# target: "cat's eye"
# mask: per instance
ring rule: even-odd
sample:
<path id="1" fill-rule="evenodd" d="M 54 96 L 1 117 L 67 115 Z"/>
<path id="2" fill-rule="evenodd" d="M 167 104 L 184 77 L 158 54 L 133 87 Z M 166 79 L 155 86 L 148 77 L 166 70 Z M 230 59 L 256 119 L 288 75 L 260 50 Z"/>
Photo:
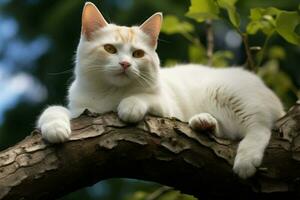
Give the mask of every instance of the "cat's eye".
<path id="1" fill-rule="evenodd" d="M 145 54 L 145 52 L 143 50 L 139 49 L 140 50 L 135 50 L 132 55 L 133 57 L 138 58 L 142 58 Z"/>
<path id="2" fill-rule="evenodd" d="M 111 44 L 106 44 L 105 43 L 104 48 L 108 53 L 113 54 L 117 53 L 117 51 L 116 47 Z"/>

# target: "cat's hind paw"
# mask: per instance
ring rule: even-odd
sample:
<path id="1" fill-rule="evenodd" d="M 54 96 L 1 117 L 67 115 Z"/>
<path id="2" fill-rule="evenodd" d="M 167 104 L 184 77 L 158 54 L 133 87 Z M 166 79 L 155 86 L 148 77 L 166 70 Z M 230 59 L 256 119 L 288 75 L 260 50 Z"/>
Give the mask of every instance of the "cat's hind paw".
<path id="1" fill-rule="evenodd" d="M 71 134 L 71 131 L 70 124 L 62 120 L 57 119 L 57 120 L 50 121 L 45 123 L 40 126 L 43 138 L 45 139 L 51 143 L 60 143 L 64 142 L 68 140 Z"/>
<path id="2" fill-rule="evenodd" d="M 251 150 L 252 151 L 249 151 L 239 152 L 236 156 L 234 163 L 233 170 L 239 177 L 245 179 L 250 177 L 254 175 L 256 171 L 256 168 L 260 166 L 262 162 L 263 157 L 262 153 Z"/>
<path id="3" fill-rule="evenodd" d="M 133 97 L 129 97 L 127 98 L 122 100 L 118 107 L 118 115 L 121 120 L 125 122 L 131 123 L 135 123 L 140 121 L 143 119 L 147 112 L 147 106 L 144 102 L 137 98 Z"/>
<path id="4" fill-rule="evenodd" d="M 214 135 L 218 136 L 219 134 L 219 126 L 217 121 L 211 114 L 207 113 L 201 113 L 192 117 L 189 121 L 189 125 L 193 130 L 200 131 L 209 131 L 213 133 Z"/>

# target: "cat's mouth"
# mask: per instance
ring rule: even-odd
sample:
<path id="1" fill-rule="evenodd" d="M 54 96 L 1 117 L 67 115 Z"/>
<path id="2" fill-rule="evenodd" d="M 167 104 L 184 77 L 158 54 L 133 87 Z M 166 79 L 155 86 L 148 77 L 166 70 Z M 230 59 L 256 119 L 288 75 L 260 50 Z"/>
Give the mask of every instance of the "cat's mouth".
<path id="1" fill-rule="evenodd" d="M 117 77 L 125 77 L 130 78 L 128 74 L 128 71 L 127 70 L 123 70 L 115 74 Z"/>

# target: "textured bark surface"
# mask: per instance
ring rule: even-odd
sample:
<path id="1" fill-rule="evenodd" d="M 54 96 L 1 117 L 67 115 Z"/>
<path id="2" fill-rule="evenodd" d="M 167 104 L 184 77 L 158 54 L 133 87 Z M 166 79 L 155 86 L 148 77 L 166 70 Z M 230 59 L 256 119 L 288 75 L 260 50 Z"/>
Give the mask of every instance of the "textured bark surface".
<path id="1" fill-rule="evenodd" d="M 140 123 L 136 125 L 130 125 L 122 123 L 113 112 L 102 115 L 97 115 L 86 112 L 80 117 L 72 122 L 72 136 L 69 142 L 54 145 L 45 143 L 37 130 L 18 144 L 0 153 L 0 199 L 10 200 L 19 199 L 55 199 L 85 186 L 89 186 L 99 181 L 110 178 L 121 177 L 133 178 L 158 182 L 162 184 L 174 187 L 186 193 L 191 194 L 202 199 L 206 197 L 221 198 L 227 197 L 236 198 L 240 195 L 244 198 L 272 199 L 281 195 L 286 198 L 291 197 L 299 197 L 300 189 L 300 102 L 288 111 L 287 115 L 278 121 L 269 145 L 266 151 L 263 163 L 255 176 L 247 180 L 242 180 L 233 174 L 232 167 L 237 143 L 215 138 L 208 133 L 198 133 L 191 131 L 187 124 L 174 119 L 159 118 L 148 116 Z"/>

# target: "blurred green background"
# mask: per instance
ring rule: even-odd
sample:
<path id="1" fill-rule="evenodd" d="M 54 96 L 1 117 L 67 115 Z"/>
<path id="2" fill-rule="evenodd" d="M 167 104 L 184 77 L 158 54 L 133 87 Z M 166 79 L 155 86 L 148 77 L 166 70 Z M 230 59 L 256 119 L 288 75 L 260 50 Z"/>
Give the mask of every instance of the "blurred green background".
<path id="1" fill-rule="evenodd" d="M 85 1 L 81 0 L 0 0 L 0 149 L 4 149 L 14 144 L 29 134 L 34 127 L 37 117 L 47 105 L 58 104 L 66 104 L 66 95 L 68 86 L 72 80 L 72 73 L 75 50 L 80 37 L 81 19 L 81 12 Z M 91 1 L 97 5 L 105 17 L 107 21 L 123 25 L 138 25 L 155 12 L 162 11 L 166 17 L 170 15 L 175 16 L 177 21 L 183 20 L 192 26 L 193 31 L 188 31 L 188 35 L 179 31 L 172 32 L 172 23 L 166 24 L 163 28 L 164 32 L 160 36 L 159 43 L 157 51 L 160 57 L 162 65 L 170 65 L 176 63 L 196 62 L 205 64 L 207 60 L 205 53 L 206 39 L 204 24 L 185 17 L 190 5 L 190 0 L 163 0 L 159 1 L 149 0 L 101 0 Z M 300 86 L 300 47 L 286 42 L 281 36 L 275 35 L 270 38 L 259 72 L 266 82 L 282 99 L 287 109 L 296 101 Z M 101 182 L 91 187 L 80 190 L 61 199 L 107 199 L 111 200 L 120 199 L 143 199 L 147 193 L 155 190 L 159 185 L 154 183 L 125 179 L 116 179 Z M 244 65 L 246 58 L 241 38 L 225 20 L 216 20 L 213 24 L 215 51 L 213 64 L 218 66 L 231 65 Z M 299 0 L 274 1 L 270 0 L 258 0 L 244 1 L 240 0 L 235 4 L 241 19 L 241 29 L 245 29 L 249 20 L 250 9 L 256 7 L 268 7 L 273 6 L 285 10 L 298 10 Z M 262 46 L 265 40 L 265 35 L 259 32 L 254 35 L 250 35 L 249 42 L 252 46 Z M 299 24 L 295 32 L 300 33 Z M 195 45 L 196 39 L 199 45 Z M 145 191 L 145 193 L 136 191 Z"/>

